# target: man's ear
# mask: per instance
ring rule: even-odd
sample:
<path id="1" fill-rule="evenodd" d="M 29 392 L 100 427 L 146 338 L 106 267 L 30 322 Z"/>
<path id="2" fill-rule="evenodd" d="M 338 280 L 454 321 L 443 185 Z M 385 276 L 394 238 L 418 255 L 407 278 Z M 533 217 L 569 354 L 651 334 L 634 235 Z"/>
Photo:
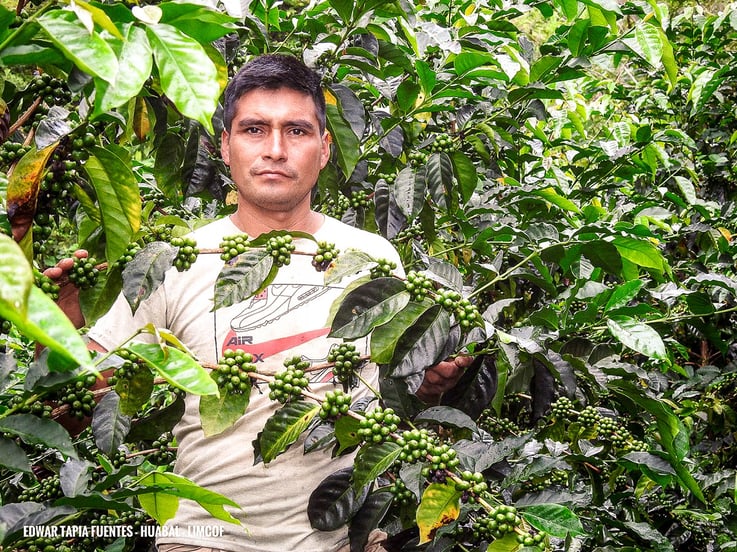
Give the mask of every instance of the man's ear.
<path id="1" fill-rule="evenodd" d="M 221 156 L 225 164 L 229 166 L 229 133 L 224 129 L 221 134 Z"/>

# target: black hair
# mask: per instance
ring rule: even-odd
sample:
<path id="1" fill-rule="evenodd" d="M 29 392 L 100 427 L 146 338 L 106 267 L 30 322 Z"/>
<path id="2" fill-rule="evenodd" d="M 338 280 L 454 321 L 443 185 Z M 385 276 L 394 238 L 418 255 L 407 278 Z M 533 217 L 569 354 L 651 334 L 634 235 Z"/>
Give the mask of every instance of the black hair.
<path id="1" fill-rule="evenodd" d="M 322 89 L 320 76 L 296 57 L 284 54 L 265 54 L 254 58 L 247 63 L 232 77 L 224 92 L 224 128 L 230 133 L 232 121 L 235 114 L 236 103 L 243 95 L 254 89 L 276 90 L 282 88 L 287 88 L 310 95 L 314 103 L 321 133 L 325 130 L 326 122 L 326 114 L 325 99 Z"/>

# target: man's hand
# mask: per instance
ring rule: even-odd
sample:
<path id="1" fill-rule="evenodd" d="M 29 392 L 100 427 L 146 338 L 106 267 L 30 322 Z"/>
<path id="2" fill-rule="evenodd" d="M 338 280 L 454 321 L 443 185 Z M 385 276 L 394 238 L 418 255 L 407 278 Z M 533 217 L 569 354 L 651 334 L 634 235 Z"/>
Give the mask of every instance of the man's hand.
<path id="1" fill-rule="evenodd" d="M 465 371 L 474 361 L 474 357 L 466 355 L 460 355 L 453 358 L 441 362 L 436 365 L 431 367 L 426 370 L 423 382 L 417 391 L 416 396 L 426 403 L 431 404 L 437 404 L 440 400 L 442 394 L 456 385 Z"/>
<path id="2" fill-rule="evenodd" d="M 68 257 L 59 261 L 56 266 L 45 269 L 43 274 L 60 285 L 60 289 L 57 304 L 72 322 L 76 328 L 82 328 L 85 324 L 84 316 L 82 314 L 79 302 L 79 289 L 67 279 L 68 274 L 73 267 L 75 258 L 88 258 L 88 251 L 80 249 L 74 252 L 72 257 Z"/>

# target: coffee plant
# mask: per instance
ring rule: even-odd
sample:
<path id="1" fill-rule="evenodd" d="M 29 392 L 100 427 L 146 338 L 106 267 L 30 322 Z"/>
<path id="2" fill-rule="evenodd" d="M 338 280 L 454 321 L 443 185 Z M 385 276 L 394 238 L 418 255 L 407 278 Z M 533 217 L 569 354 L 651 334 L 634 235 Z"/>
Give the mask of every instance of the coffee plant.
<path id="1" fill-rule="evenodd" d="M 204 432 L 224 432 L 244 414 L 254 381 L 268 384 L 276 412 L 254 444 L 266 464 L 290 447 L 354 455 L 353 470 L 334 474 L 313 492 L 308 513 L 315 529 L 350 526 L 351 550 L 361 550 L 374 527 L 387 532 L 387 550 L 737 551 L 736 478 L 737 384 L 736 311 L 737 3 L 710 8 L 643 1 L 390 2 L 346 1 L 220 3 L 218 10 L 197 3 L 157 1 L 139 5 L 41 0 L 0 5 L 0 229 L 0 458 L 0 547 L 15 550 L 146 550 L 154 534 L 140 529 L 161 524 L 182 497 L 200 502 L 215 518 L 236 523 L 226 508 L 238 505 L 173 473 L 176 446 L 170 431 L 183 412 L 183 393 L 199 394 Z M 199 249 L 188 232 L 234 210 L 234 187 L 218 154 L 222 121 L 218 103 L 228 75 L 258 52 L 293 52 L 319 71 L 325 88 L 332 157 L 315 187 L 314 209 L 389 238 L 401 255 L 403 267 L 294 232 L 276 231 L 260 236 L 228 236 L 216 250 Z M 162 282 L 167 269 L 186 270 L 201 256 L 224 263 L 213 293 L 217 309 L 260 293 L 295 255 L 307 255 L 329 285 L 358 272 L 365 274 L 334 307 L 329 334 L 345 343 L 326 349 L 323 366 L 293 358 L 275 375 L 260 373 L 252 358 L 234 349 L 216 366 L 200 365 L 166 328 L 141 328 L 155 343 L 132 339 L 106 354 L 93 353 L 54 301 L 78 292 L 86 328 L 104 314 L 121 291 L 134 310 Z M 415 396 L 427 367 L 458 354 L 475 359 L 457 386 L 429 405 Z M 382 382 L 371 405 L 351 399 L 363 362 L 378 363 Z M 329 368 L 339 388 L 323 397 L 310 390 L 305 373 Z M 44 279 L 42 272 L 83 247 L 66 282 Z M 350 342 L 372 331 L 370 355 L 361 357 Z M 28 535 L 23 526 L 59 528 L 58 532 Z"/>

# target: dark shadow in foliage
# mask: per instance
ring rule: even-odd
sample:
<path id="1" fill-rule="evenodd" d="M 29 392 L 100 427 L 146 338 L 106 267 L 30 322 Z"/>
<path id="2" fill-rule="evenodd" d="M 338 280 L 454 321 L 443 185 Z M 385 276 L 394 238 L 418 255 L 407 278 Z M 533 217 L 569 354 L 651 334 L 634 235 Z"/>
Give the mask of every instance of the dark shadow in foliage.
<path id="1" fill-rule="evenodd" d="M 489 355 L 478 356 L 466 371 L 456 386 L 444 394 L 441 403 L 446 406 L 451 406 L 464 412 L 476 421 L 481 414 L 490 404 L 497 390 L 497 373 L 495 359 Z"/>

